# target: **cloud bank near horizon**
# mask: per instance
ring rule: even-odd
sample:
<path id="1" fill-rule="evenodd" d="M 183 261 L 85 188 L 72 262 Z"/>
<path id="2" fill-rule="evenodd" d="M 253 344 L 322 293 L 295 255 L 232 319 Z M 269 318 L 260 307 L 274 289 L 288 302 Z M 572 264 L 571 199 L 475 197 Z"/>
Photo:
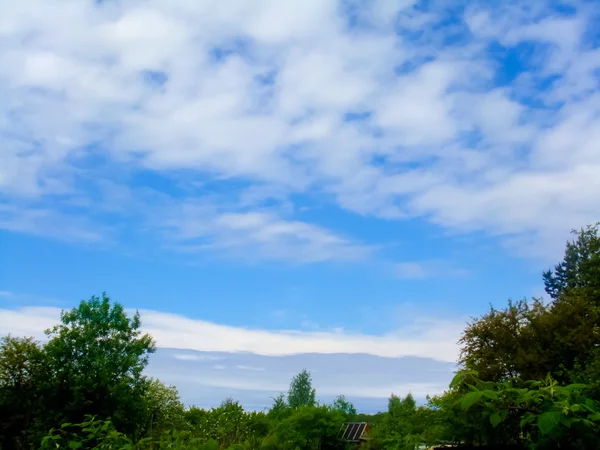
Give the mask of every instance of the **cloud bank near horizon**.
<path id="1" fill-rule="evenodd" d="M 340 330 L 328 331 L 311 331 L 255 329 L 219 324 L 158 311 L 140 310 L 144 331 L 150 333 L 155 339 L 159 347 L 184 349 L 209 352 L 244 352 L 268 356 L 281 356 L 301 354 L 334 354 L 339 353 L 372 355 L 384 357 L 405 357 L 409 356 L 429 358 L 445 362 L 455 362 L 458 355 L 457 341 L 464 326 L 464 321 L 451 321 L 429 318 L 416 318 L 410 323 L 395 332 L 382 335 L 371 335 Z M 60 308 L 52 307 L 24 307 L 15 309 L 0 309 L 0 335 L 34 336 L 38 340 L 45 340 L 44 330 L 60 322 Z"/>

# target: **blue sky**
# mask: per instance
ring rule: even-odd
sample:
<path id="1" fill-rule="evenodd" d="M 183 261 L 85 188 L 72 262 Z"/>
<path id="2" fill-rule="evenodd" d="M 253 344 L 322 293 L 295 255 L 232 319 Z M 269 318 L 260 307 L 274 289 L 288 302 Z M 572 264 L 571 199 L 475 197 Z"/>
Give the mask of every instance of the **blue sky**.
<path id="1" fill-rule="evenodd" d="M 505 300 L 543 294 L 541 272 L 559 259 L 570 229 L 597 221 L 600 216 L 600 7 L 593 1 L 478 2 L 390 0 L 367 1 L 147 1 L 59 2 L 27 0 L 0 8 L 0 331 L 36 335 L 64 308 L 103 291 L 127 307 L 143 309 L 160 347 L 205 352 L 247 352 L 272 358 L 324 353 L 365 353 L 382 358 L 420 357 L 446 363 L 456 359 L 456 342 L 466 320 Z"/>

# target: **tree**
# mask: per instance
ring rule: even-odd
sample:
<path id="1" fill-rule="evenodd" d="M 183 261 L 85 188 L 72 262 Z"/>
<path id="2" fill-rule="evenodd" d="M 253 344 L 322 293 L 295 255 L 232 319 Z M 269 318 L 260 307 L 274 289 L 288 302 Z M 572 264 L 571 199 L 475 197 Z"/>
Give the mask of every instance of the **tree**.
<path id="1" fill-rule="evenodd" d="M 421 439 L 420 433 L 415 431 L 416 403 L 411 393 L 402 398 L 392 394 L 388 402 L 388 409 L 387 413 L 379 425 L 375 434 L 376 440 L 380 442 L 383 448 L 392 448 L 402 450 L 413 450 L 420 443 Z"/>
<path id="2" fill-rule="evenodd" d="M 494 429 L 506 429 L 500 444 L 521 444 L 525 442 L 533 449 L 556 449 L 560 448 L 581 449 L 600 448 L 600 404 L 587 396 L 588 387 L 582 384 L 560 385 L 548 375 L 544 380 L 523 381 L 519 379 L 507 380 L 500 382 L 487 382 L 479 379 L 476 371 L 460 371 L 451 383 L 451 387 L 455 388 L 461 385 L 467 388 L 457 402 L 464 411 L 476 409 L 479 415 L 486 418 Z"/>
<path id="3" fill-rule="evenodd" d="M 478 371 L 482 379 L 496 381 L 519 376 L 529 379 L 542 377 L 552 370 L 554 363 L 551 353 L 553 337 L 548 327 L 549 315 L 547 306 L 540 300 L 534 300 L 530 305 L 525 299 L 515 302 L 509 301 L 507 307 L 503 309 L 490 308 L 489 312 L 469 323 L 459 341 L 461 348 L 459 363 L 470 369 Z"/>
<path id="4" fill-rule="evenodd" d="M 288 395 L 288 404 L 290 408 L 297 408 L 301 406 L 312 406 L 316 405 L 316 391 L 312 386 L 312 380 L 310 372 L 304 370 L 297 375 L 294 376 L 290 384 Z"/>
<path id="5" fill-rule="evenodd" d="M 140 332 L 141 321 L 138 312 L 130 319 L 120 304 L 112 303 L 104 293 L 101 298 L 93 297 L 88 301 L 82 301 L 78 307 L 60 314 L 62 323 L 46 331 L 49 340 L 45 347 L 53 373 L 55 409 L 67 422 L 81 423 L 85 415 L 92 415 L 104 419 L 112 418 L 116 428 L 135 437 L 144 406 L 144 396 L 147 384 L 142 372 L 148 361 L 148 356 L 155 348 L 152 338 Z"/>
<path id="6" fill-rule="evenodd" d="M 221 448 L 226 448 L 235 443 L 240 443 L 246 441 L 250 436 L 250 430 L 248 426 L 248 418 L 243 408 L 240 403 L 229 398 L 223 401 L 219 407 L 212 410 L 211 413 L 217 425 L 217 435 L 213 438 L 220 443 Z"/>
<path id="7" fill-rule="evenodd" d="M 338 411 L 342 412 L 347 420 L 351 420 L 356 417 L 357 413 L 356 409 L 353 404 L 346 399 L 344 395 L 339 395 L 334 401 L 332 405 L 332 409 Z"/>
<path id="8" fill-rule="evenodd" d="M 566 383 L 578 379 L 584 379 L 595 388 L 600 399 L 600 383 L 595 382 L 600 374 L 600 247 L 599 224 L 581 230 L 575 241 L 567 243 L 563 261 L 544 274 L 546 289 L 553 301 L 546 305 L 541 300 L 510 302 L 505 309 L 491 308 L 489 312 L 468 324 L 460 340 L 461 348 L 460 362 L 466 368 L 478 371 L 480 378 L 487 381 L 500 381 L 517 377 L 525 379 L 543 379 L 549 372 L 558 382 Z"/>
<path id="9" fill-rule="evenodd" d="M 50 376 L 50 372 L 45 354 L 42 347 L 31 338 L 16 338 L 9 335 L 0 340 L 0 448 L 8 450 L 15 448 L 24 448 L 32 434 L 43 433 L 45 425 L 41 419 L 44 411 L 48 391 L 47 382 Z"/>
<path id="10" fill-rule="evenodd" d="M 562 294 L 567 293 L 575 289 L 585 289 L 598 300 L 600 293 L 600 223 L 583 228 L 578 231 L 573 230 L 572 233 L 577 235 L 576 240 L 567 242 L 563 261 L 556 265 L 553 271 L 549 270 L 543 273 L 545 289 L 552 299 L 557 300 Z"/>
<path id="11" fill-rule="evenodd" d="M 287 416 L 289 409 L 288 404 L 285 397 L 283 393 L 273 399 L 273 404 L 270 409 L 268 413 L 268 418 L 276 420 L 280 420 L 283 416 Z"/>
<path id="12" fill-rule="evenodd" d="M 140 417 L 141 424 L 139 432 L 146 436 L 157 438 L 161 436 L 165 431 L 175 429 L 182 430 L 186 429 L 185 418 L 185 407 L 180 401 L 177 389 L 173 386 L 168 386 L 156 379 L 150 379 L 148 382 L 143 398 L 144 406 L 143 413 Z"/>
<path id="13" fill-rule="evenodd" d="M 283 450 L 294 450 L 299 449 L 308 450 L 344 448 L 343 444 L 338 438 L 338 433 L 345 419 L 344 415 L 339 411 L 335 411 L 326 406 L 311 406 L 301 405 L 295 409 L 290 416 L 278 423 L 269 439 L 271 448 L 275 448 Z"/>

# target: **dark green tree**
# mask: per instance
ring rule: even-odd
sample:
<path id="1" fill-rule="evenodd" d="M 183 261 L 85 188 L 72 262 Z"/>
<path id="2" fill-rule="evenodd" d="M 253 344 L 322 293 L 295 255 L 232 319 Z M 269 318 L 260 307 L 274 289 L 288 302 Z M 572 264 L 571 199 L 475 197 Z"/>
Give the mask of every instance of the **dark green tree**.
<path id="1" fill-rule="evenodd" d="M 600 223 L 583 228 L 578 231 L 573 230 L 572 233 L 578 235 L 575 240 L 567 242 L 563 260 L 555 266 L 554 270 L 547 270 L 543 275 L 546 292 L 556 301 L 562 294 L 582 289 L 586 290 L 589 295 L 595 296 L 597 301 L 600 294 Z"/>
<path id="2" fill-rule="evenodd" d="M 301 449 L 305 450 L 332 449 L 340 449 L 345 447 L 338 437 L 339 430 L 346 419 L 341 411 L 335 411 L 326 406 L 300 406 L 293 410 L 292 414 L 277 424 L 271 435 L 267 438 L 271 448 L 282 450 L 292 450 Z"/>
<path id="3" fill-rule="evenodd" d="M 78 307 L 60 314 L 62 323 L 46 331 L 49 339 L 45 349 L 53 374 L 54 407 L 57 416 L 63 416 L 66 421 L 79 424 L 87 414 L 104 419 L 111 418 L 118 429 L 132 436 L 136 436 L 145 405 L 144 396 L 149 385 L 142 372 L 148 361 L 148 356 L 155 348 L 152 338 L 140 331 L 141 321 L 138 312 L 131 318 L 127 316 L 122 306 L 117 303 L 112 304 L 109 298 L 104 293 L 101 297 L 93 297 L 88 301 L 82 301 Z"/>
<path id="4" fill-rule="evenodd" d="M 9 336 L 0 339 L 0 448 L 7 450 L 27 447 L 29 442 L 40 437 L 46 429 L 48 424 L 44 421 L 49 390 L 49 381 L 51 373 L 47 359 L 42 347 L 31 338 L 19 338 Z"/>
<path id="5" fill-rule="evenodd" d="M 273 403 L 268 413 L 268 417 L 273 420 L 279 420 L 284 417 L 288 415 L 289 411 L 289 407 L 284 394 L 283 393 L 272 399 Z"/>
<path id="6" fill-rule="evenodd" d="M 483 379 L 495 381 L 519 376 L 529 379 L 543 377 L 554 368 L 553 347 L 554 337 L 548 327 L 550 318 L 547 306 L 540 300 L 534 300 L 530 305 L 525 299 L 515 302 L 509 301 L 508 306 L 503 309 L 492 308 L 481 317 L 471 321 L 465 329 L 459 343 L 461 347 L 459 363 L 470 369 L 477 370 Z"/>
<path id="7" fill-rule="evenodd" d="M 290 384 L 287 398 L 289 407 L 294 409 L 303 406 L 312 406 L 316 405 L 316 391 L 312 386 L 312 380 L 310 372 L 303 370 L 298 375 L 294 376 Z"/>
<path id="8" fill-rule="evenodd" d="M 478 415 L 486 419 L 502 438 L 497 444 L 511 444 L 534 449 L 586 449 L 600 447 L 600 404 L 587 396 L 588 386 L 581 384 L 574 384 L 563 386 L 549 376 L 542 380 L 524 381 L 520 379 L 507 380 L 500 382 L 487 382 L 479 379 L 476 371 L 460 371 L 453 380 L 451 388 L 464 387 L 457 403 L 463 411 L 476 410 Z"/>

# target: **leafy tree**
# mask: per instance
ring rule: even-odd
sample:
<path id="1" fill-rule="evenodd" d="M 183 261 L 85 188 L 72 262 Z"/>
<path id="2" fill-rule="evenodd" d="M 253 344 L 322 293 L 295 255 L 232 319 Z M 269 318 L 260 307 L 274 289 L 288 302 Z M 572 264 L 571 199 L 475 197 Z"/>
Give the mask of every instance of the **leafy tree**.
<path id="1" fill-rule="evenodd" d="M 213 409 L 212 414 L 215 417 L 217 426 L 217 435 L 215 438 L 219 443 L 221 447 L 226 448 L 233 444 L 246 441 L 250 436 L 248 425 L 248 418 L 244 411 L 243 407 L 238 402 L 228 398 L 217 408 Z"/>
<path id="2" fill-rule="evenodd" d="M 554 270 L 549 270 L 543 273 L 546 292 L 556 301 L 562 294 L 567 293 L 575 289 L 586 289 L 588 293 L 597 297 L 600 293 L 600 223 L 583 228 L 578 231 L 573 230 L 572 233 L 577 235 L 576 240 L 567 242 L 563 260 L 555 266 Z"/>
<path id="3" fill-rule="evenodd" d="M 147 440 L 142 441 L 136 445 L 124 434 L 116 430 L 114 426 L 110 420 L 98 420 L 94 417 L 90 416 L 86 416 L 84 422 L 77 424 L 65 423 L 59 428 L 54 428 L 50 430 L 46 436 L 42 439 L 40 448 L 43 450 L 50 449 L 95 449 L 99 450 L 104 449 L 111 449 L 132 450 L 140 448 L 147 443 Z"/>
<path id="4" fill-rule="evenodd" d="M 155 348 L 152 338 L 140 332 L 141 321 L 138 313 L 129 319 L 120 303 L 111 304 L 110 300 L 104 293 L 101 298 L 93 297 L 88 301 L 82 301 L 78 307 L 60 314 L 62 323 L 46 331 L 49 341 L 44 348 L 53 371 L 54 406 L 57 413 L 63 415 L 68 422 L 79 423 L 87 414 L 104 418 L 111 417 L 119 430 L 135 437 L 139 418 L 143 416 L 144 400 L 147 384 L 142 372 L 148 361 L 148 356 Z"/>
<path id="5" fill-rule="evenodd" d="M 336 411 L 326 406 L 298 406 L 290 416 L 278 423 L 269 439 L 270 447 L 282 450 L 293 450 L 300 449 L 307 450 L 343 448 L 343 444 L 338 438 L 339 431 L 345 420 L 344 413 Z"/>
<path id="6" fill-rule="evenodd" d="M 287 398 L 289 407 L 294 409 L 303 406 L 312 406 L 316 405 L 316 391 L 312 386 L 312 380 L 310 372 L 304 370 L 297 375 L 294 376 L 290 384 Z"/>
<path id="7" fill-rule="evenodd" d="M 353 404 L 346 399 L 344 395 L 339 395 L 334 401 L 332 405 L 332 409 L 343 413 L 347 421 L 354 419 L 356 417 L 357 413 L 356 409 Z"/>
<path id="8" fill-rule="evenodd" d="M 556 449 L 560 448 L 583 449 L 598 448 L 600 444 L 600 404 L 586 396 L 587 386 L 579 384 L 561 386 L 549 376 L 541 381 L 506 380 L 501 382 L 486 382 L 479 379 L 476 371 L 460 371 L 451 383 L 452 388 L 461 385 L 469 388 L 458 400 L 463 410 L 477 408 L 482 416 L 487 417 L 492 427 L 497 428 L 508 425 L 509 436 L 513 443 L 526 442 L 533 449 Z M 516 426 L 520 428 L 520 433 L 513 430 Z M 509 443 L 507 438 L 503 443 Z"/>
<path id="9" fill-rule="evenodd" d="M 8 449 L 25 447 L 31 436 L 42 432 L 46 427 L 41 418 L 45 410 L 48 390 L 48 381 L 50 374 L 47 359 L 42 347 L 31 338 L 17 338 L 9 336 L 0 339 L 0 448 Z"/>
<path id="10" fill-rule="evenodd" d="M 412 395 L 409 393 L 403 399 L 393 394 L 388 401 L 388 409 L 387 413 L 377 428 L 375 434 L 375 438 L 380 441 L 383 448 L 403 450 L 413 450 L 416 446 L 420 444 L 421 438 L 420 433 L 415 431 L 416 403 Z"/>
<path id="11" fill-rule="evenodd" d="M 177 389 L 173 386 L 168 386 L 156 379 L 150 379 L 148 383 L 143 398 L 144 407 L 140 419 L 140 434 L 157 438 L 165 433 L 165 431 L 174 429 L 183 430 L 187 428 L 185 420 L 185 407 L 180 401 Z"/>
<path id="12" fill-rule="evenodd" d="M 273 399 L 273 404 L 270 409 L 267 416 L 271 419 L 279 420 L 284 416 L 288 415 L 289 407 L 284 394 L 281 394 Z"/>
<path id="13" fill-rule="evenodd" d="M 541 300 L 510 302 L 505 309 L 492 309 L 480 318 L 469 323 L 460 341 L 461 347 L 460 363 L 469 369 L 478 371 L 481 380 L 498 381 L 519 377 L 525 379 L 542 379 L 549 373 L 562 384 L 577 380 L 584 380 L 597 388 L 597 395 L 600 399 L 600 383 L 595 382 L 600 374 L 600 245 L 599 227 L 595 225 L 581 230 L 576 240 L 567 243 L 564 260 L 555 267 L 554 272 L 549 271 L 544 274 L 545 288 L 554 300 L 549 304 L 544 304 Z"/>
<path id="14" fill-rule="evenodd" d="M 505 309 L 491 308 L 489 312 L 468 324 L 459 342 L 461 349 L 459 363 L 470 369 L 478 371 L 484 380 L 500 380 L 520 376 L 528 379 L 542 377 L 553 369 L 554 363 L 550 350 L 553 337 L 548 328 L 549 308 L 540 300 L 534 300 L 531 305 L 525 300 L 514 302 L 510 301 Z"/>

